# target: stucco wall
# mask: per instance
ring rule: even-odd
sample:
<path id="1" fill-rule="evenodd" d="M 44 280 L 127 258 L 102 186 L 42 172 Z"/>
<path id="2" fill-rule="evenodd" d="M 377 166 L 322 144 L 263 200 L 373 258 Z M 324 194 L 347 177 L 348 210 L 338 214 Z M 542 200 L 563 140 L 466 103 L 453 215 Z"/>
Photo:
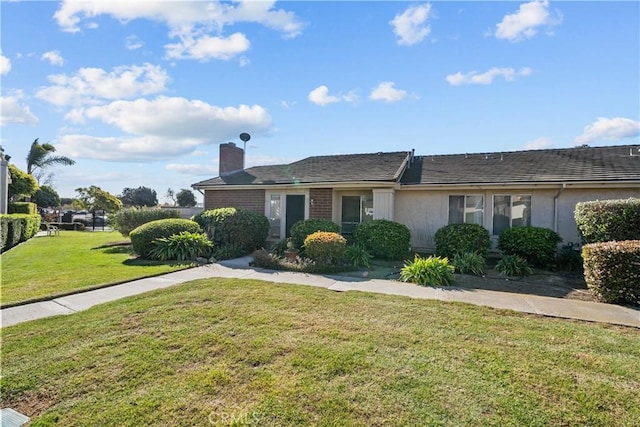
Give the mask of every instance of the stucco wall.
<path id="1" fill-rule="evenodd" d="M 419 250 L 433 251 L 435 247 L 433 239 L 436 231 L 448 223 L 448 207 L 449 195 L 480 194 L 484 196 L 484 226 L 491 234 L 493 225 L 492 208 L 494 195 L 518 194 L 531 195 L 531 225 L 551 229 L 555 227 L 554 198 L 558 195 L 558 209 L 557 230 L 565 243 L 572 242 L 581 242 L 574 218 L 575 205 L 579 202 L 594 200 L 622 199 L 632 197 L 640 197 L 640 189 L 566 189 L 561 191 L 559 187 L 555 189 L 533 190 L 477 190 L 473 189 L 450 191 L 430 191 L 400 190 L 395 192 L 395 205 L 394 212 L 395 220 L 408 226 L 411 232 L 411 246 Z M 491 236 L 495 243 L 497 237 Z"/>

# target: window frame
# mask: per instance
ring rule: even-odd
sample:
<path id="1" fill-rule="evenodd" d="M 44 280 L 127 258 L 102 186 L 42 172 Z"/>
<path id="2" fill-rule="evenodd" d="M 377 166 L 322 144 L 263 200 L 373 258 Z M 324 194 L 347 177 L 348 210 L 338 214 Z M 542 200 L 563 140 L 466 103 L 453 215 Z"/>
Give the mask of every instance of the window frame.
<path id="1" fill-rule="evenodd" d="M 531 225 L 531 215 L 533 203 L 533 197 L 531 193 L 501 193 L 497 194 L 492 194 L 492 207 L 491 211 L 492 215 L 491 226 L 491 236 L 499 236 L 499 233 L 496 234 L 495 229 L 495 203 L 496 197 L 509 197 L 509 226 L 501 231 L 514 227 L 513 223 L 514 219 L 513 213 L 514 207 L 514 198 L 519 197 L 529 197 L 529 211 L 528 224 L 522 225 L 523 226 Z M 523 214 L 522 218 L 526 217 Z"/>
<path id="2" fill-rule="evenodd" d="M 459 224 L 459 222 L 451 222 L 451 197 L 463 197 L 462 223 L 469 223 L 478 224 L 484 227 L 486 208 L 485 199 L 485 195 L 482 193 L 471 193 L 467 194 L 454 193 L 448 194 L 447 201 L 447 224 Z M 480 222 L 467 222 L 467 197 L 480 197 L 482 204 L 482 208 L 481 212 L 482 216 Z"/>

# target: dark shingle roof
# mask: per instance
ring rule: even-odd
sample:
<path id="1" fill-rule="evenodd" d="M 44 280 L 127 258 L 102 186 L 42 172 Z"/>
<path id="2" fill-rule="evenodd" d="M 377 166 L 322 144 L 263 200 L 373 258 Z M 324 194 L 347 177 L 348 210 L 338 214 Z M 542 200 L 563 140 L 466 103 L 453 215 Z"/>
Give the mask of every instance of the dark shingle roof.
<path id="1" fill-rule="evenodd" d="M 640 147 L 627 145 L 625 146 L 555 149 L 494 153 L 423 156 L 415 159 L 411 167 L 403 176 L 402 183 L 407 185 L 418 184 L 456 184 L 538 182 L 603 181 L 640 181 Z"/>
<path id="2" fill-rule="evenodd" d="M 311 157 L 286 165 L 258 166 L 196 183 L 193 187 L 221 186 L 230 185 L 266 185 L 300 183 L 305 184 L 319 183 L 354 182 L 372 181 L 379 182 L 397 182 L 405 166 L 405 161 L 410 156 L 410 152 L 391 152 L 389 153 L 380 153 L 322 156 Z"/>

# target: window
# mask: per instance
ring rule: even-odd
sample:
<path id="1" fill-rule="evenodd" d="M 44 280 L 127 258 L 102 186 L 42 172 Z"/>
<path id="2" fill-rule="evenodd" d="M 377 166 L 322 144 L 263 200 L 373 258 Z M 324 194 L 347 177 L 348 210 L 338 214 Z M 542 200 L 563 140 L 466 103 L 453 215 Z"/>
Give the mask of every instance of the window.
<path id="1" fill-rule="evenodd" d="M 270 232 L 269 237 L 279 239 L 281 235 L 281 197 L 279 194 L 271 195 L 269 202 L 269 212 Z"/>
<path id="2" fill-rule="evenodd" d="M 495 195 L 493 201 L 493 235 L 498 235 L 504 230 L 511 227 L 526 226 L 531 225 L 531 195 Z"/>
<path id="3" fill-rule="evenodd" d="M 373 195 L 363 195 L 361 196 L 342 196 L 342 234 L 352 234 L 356 225 L 373 219 Z"/>
<path id="4" fill-rule="evenodd" d="M 482 195 L 451 195 L 449 198 L 449 224 L 470 223 L 483 225 L 484 219 L 484 201 Z"/>

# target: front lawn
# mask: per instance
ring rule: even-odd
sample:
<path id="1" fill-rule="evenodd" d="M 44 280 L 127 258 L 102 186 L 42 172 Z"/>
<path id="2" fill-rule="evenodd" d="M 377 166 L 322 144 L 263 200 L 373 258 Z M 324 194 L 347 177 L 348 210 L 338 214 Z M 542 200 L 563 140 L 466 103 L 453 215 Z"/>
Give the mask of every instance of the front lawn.
<path id="1" fill-rule="evenodd" d="M 209 279 L 196 281 L 101 305 L 80 313 L 24 323 L 3 329 L 1 403 L 33 417 L 32 426 L 54 425 L 232 425 L 289 426 L 316 425 L 332 426 L 441 425 L 461 426 L 545 425 L 640 426 L 640 342 L 637 329 L 547 318 L 460 304 L 354 292 L 336 293 L 323 289 L 236 279 Z"/>
<path id="2" fill-rule="evenodd" d="M 170 272 L 189 267 L 191 265 L 177 262 L 168 263 L 132 259 L 131 246 L 109 246 L 110 243 L 124 241 L 119 232 L 91 232 L 61 231 L 59 236 L 52 237 L 48 236 L 36 237 L 4 253 L 0 257 L 2 272 L 2 291 L 0 297 L 0 303 L 4 305 L 32 299 L 50 297 L 78 290 L 82 290 L 102 285 L 117 283 Z"/>

